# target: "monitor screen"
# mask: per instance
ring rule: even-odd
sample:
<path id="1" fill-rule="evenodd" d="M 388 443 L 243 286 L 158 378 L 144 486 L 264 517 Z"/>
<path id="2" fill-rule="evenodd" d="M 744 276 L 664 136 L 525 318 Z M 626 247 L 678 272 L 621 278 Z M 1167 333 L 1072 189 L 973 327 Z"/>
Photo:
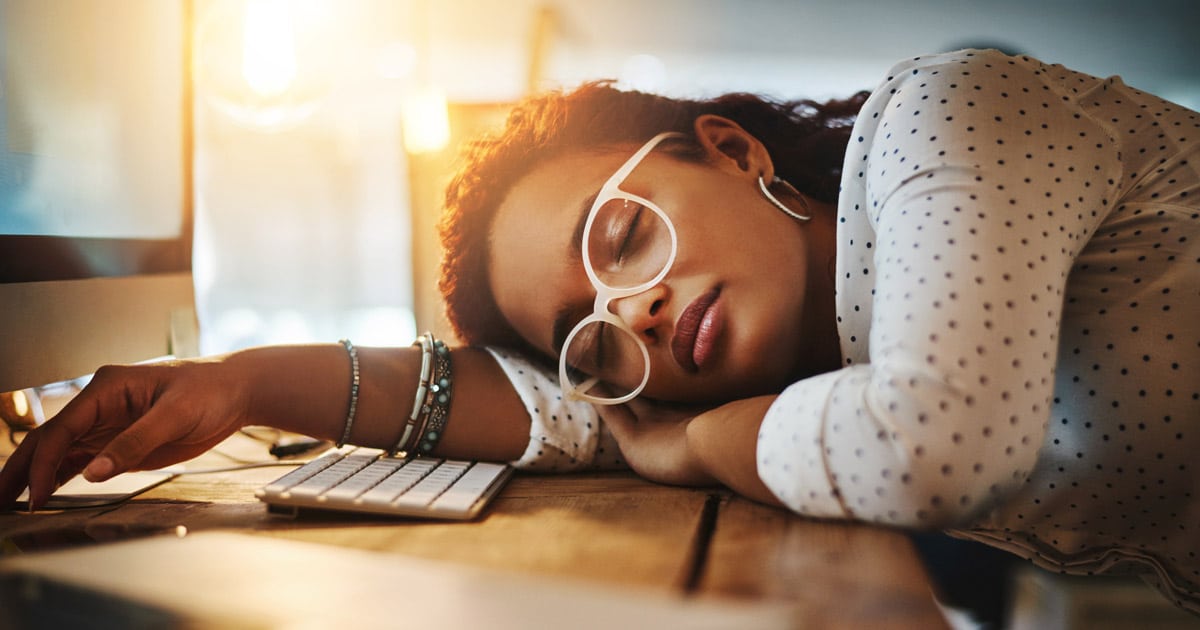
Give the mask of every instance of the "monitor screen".
<path id="1" fill-rule="evenodd" d="M 87 0 L 0 0 L 0 393 L 85 376 L 105 363 L 127 363 L 194 352 L 196 331 L 191 268 L 192 196 L 190 51 L 191 5 L 185 0 L 122 0 L 116 3 Z"/>

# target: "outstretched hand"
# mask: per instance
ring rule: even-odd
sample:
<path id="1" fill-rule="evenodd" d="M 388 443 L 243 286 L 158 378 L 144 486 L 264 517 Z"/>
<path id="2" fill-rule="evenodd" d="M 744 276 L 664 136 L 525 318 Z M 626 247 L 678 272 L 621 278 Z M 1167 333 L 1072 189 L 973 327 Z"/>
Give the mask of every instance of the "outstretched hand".
<path id="1" fill-rule="evenodd" d="M 625 460 L 633 470 L 641 476 L 652 481 L 676 485 L 708 485 L 718 483 L 705 469 L 689 445 L 687 428 L 696 415 L 707 409 L 702 407 L 689 407 L 638 398 L 624 404 L 608 408 L 601 414 L 619 446 Z"/>
<path id="2" fill-rule="evenodd" d="M 27 434 L 0 472 L 0 510 L 10 509 L 21 492 L 28 486 L 30 509 L 40 508 L 59 485 L 82 471 L 89 481 L 101 481 L 128 470 L 158 468 L 196 457 L 250 422 L 246 416 L 247 404 L 238 374 L 218 361 L 206 362 L 175 362 L 152 365 L 101 367 L 92 380 L 58 415 Z"/>

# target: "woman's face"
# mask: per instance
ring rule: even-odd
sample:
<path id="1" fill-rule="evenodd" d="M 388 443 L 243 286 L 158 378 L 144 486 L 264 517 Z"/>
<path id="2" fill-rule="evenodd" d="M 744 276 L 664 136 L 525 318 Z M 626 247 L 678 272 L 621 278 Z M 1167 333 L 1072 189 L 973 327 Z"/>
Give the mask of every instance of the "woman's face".
<path id="1" fill-rule="evenodd" d="M 659 146 L 630 173 L 620 188 L 654 202 L 668 215 L 677 233 L 678 253 L 664 280 L 642 293 L 613 300 L 608 308 L 640 336 L 650 355 L 650 377 L 643 394 L 659 399 L 686 402 L 715 402 L 778 390 L 801 372 L 802 316 L 805 306 L 806 245 L 802 227 L 768 203 L 756 185 L 762 166 L 735 147 L 732 156 L 710 145 L 710 159 L 700 164 L 672 157 Z M 585 271 L 580 253 L 579 228 L 601 186 L 639 147 L 632 144 L 601 153 L 573 153 L 545 162 L 517 182 L 498 210 L 492 231 L 490 281 L 501 313 L 525 340 L 556 359 L 564 333 L 593 311 L 597 293 Z M 610 361 L 611 371 L 599 376 L 629 388 L 641 381 L 641 355 Z"/>

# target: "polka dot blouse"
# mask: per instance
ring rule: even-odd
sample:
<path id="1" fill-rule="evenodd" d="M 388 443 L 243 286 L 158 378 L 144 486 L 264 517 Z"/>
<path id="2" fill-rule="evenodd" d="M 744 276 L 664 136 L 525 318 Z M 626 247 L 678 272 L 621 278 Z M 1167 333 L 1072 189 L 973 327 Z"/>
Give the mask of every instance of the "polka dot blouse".
<path id="1" fill-rule="evenodd" d="M 1187 609 L 1200 610 L 1200 463 L 1190 461 L 1200 442 L 1200 115 L 1109 79 L 1096 78 L 1024 57 L 1011 58 L 992 51 L 964 51 L 904 61 L 893 68 L 858 117 L 847 154 L 838 213 L 837 309 L 844 368 L 795 383 L 780 395 L 762 422 L 758 442 L 758 470 L 763 481 L 792 511 L 813 517 L 854 519 L 904 527 L 940 528 L 1011 551 L 1050 569 L 1080 574 L 1138 572 Z M 519 466 L 561 470 L 621 464 L 617 447 L 590 406 L 569 407 L 559 398 L 554 378 L 514 357 L 497 357 L 534 418 L 530 446 Z"/>
<path id="2" fill-rule="evenodd" d="M 844 369 L 794 384 L 778 398 L 762 424 L 758 446 L 759 474 L 778 497 L 798 513 L 921 527 L 956 526 L 956 533 L 1015 552 L 1046 567 L 1071 573 L 1142 572 L 1178 603 L 1200 613 L 1200 474 L 1200 464 L 1190 460 L 1200 445 L 1200 115 L 1126 86 L 1117 78 L 1102 79 L 990 51 L 966 51 L 902 62 L 872 95 L 856 122 L 845 164 L 839 206 L 837 300 Z"/>
<path id="3" fill-rule="evenodd" d="M 531 419 L 531 436 L 525 452 L 519 460 L 512 462 L 516 467 L 526 470 L 544 472 L 566 472 L 590 469 L 612 469 L 625 468 L 618 445 L 604 424 L 598 410 L 590 403 L 564 399 L 556 374 L 512 352 L 490 347 L 489 351 L 512 383 Z"/>

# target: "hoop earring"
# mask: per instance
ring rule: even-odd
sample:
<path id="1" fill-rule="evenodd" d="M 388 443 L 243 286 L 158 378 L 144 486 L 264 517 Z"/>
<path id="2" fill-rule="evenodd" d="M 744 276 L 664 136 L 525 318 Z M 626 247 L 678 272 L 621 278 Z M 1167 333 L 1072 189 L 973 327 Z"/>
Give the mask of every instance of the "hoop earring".
<path id="1" fill-rule="evenodd" d="M 781 178 L 777 176 L 773 177 L 772 185 L 778 184 L 782 185 L 793 195 L 798 199 L 806 214 L 799 214 L 789 208 L 785 205 L 769 191 L 762 175 L 758 176 L 758 186 L 763 194 L 769 202 L 783 212 L 799 221 L 804 222 L 811 220 L 811 211 L 803 197 L 792 185 Z"/>

